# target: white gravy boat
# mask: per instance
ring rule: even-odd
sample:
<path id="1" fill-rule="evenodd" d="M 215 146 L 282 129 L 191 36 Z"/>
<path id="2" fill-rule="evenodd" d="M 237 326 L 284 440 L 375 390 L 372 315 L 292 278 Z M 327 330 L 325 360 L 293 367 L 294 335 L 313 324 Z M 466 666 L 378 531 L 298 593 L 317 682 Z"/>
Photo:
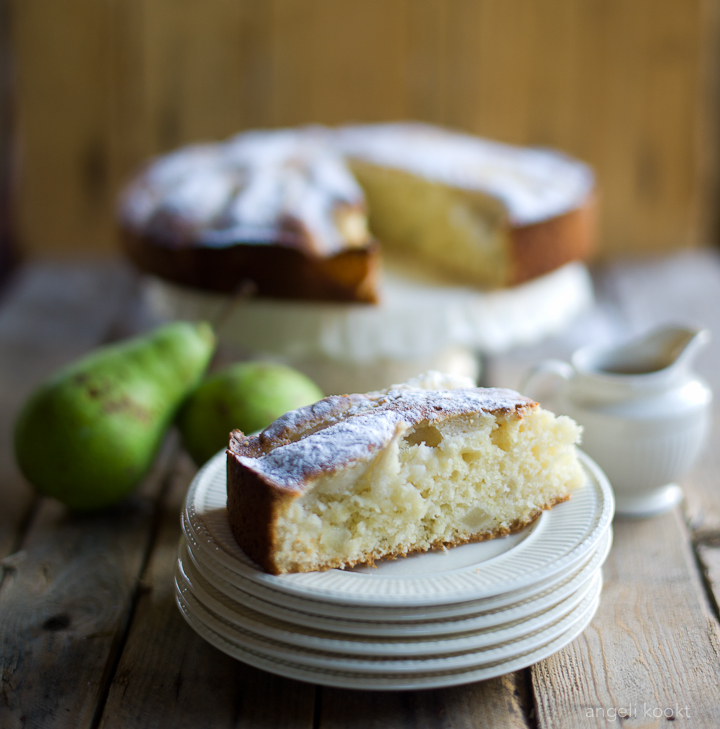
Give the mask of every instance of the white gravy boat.
<path id="1" fill-rule="evenodd" d="M 667 511 L 683 498 L 676 481 L 691 468 L 703 448 L 709 431 L 712 394 L 707 384 L 691 370 L 692 361 L 711 338 L 708 330 L 667 325 L 619 346 L 607 347 L 589 346 L 575 352 L 569 364 L 559 360 L 547 360 L 530 371 L 520 391 L 532 398 L 547 376 L 559 378 L 551 409 L 571 417 L 583 426 L 582 448 L 607 474 L 616 496 L 616 513 L 631 516 L 648 516 Z"/>

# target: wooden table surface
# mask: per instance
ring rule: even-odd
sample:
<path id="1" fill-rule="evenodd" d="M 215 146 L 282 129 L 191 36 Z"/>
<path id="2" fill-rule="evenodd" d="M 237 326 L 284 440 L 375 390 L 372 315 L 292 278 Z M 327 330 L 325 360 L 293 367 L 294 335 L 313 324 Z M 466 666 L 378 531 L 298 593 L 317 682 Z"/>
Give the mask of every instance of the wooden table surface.
<path id="1" fill-rule="evenodd" d="M 647 520 L 615 520 L 615 542 L 603 572 L 605 581 L 599 612 L 584 634 L 554 656 L 527 669 L 485 682 L 442 690 L 385 693 L 330 689 L 276 677 L 235 661 L 204 642 L 182 620 L 173 599 L 173 573 L 179 534 L 179 508 L 194 470 L 171 436 L 153 471 L 134 497 L 110 514 L 74 516 L 55 501 L 37 497 L 18 473 L 12 457 L 11 434 L 16 412 L 32 388 L 51 371 L 103 342 L 119 338 L 143 325 L 138 282 L 124 265 L 107 263 L 35 263 L 20 270 L 0 300 L 0 558 L 4 567 L 0 589 L 0 728 L 155 727 L 287 727 L 331 729 L 337 727 L 436 727 L 459 728 L 631 726 L 720 727 L 720 485 L 717 473 L 720 445 L 717 428 L 700 464 L 683 481 L 686 503 L 667 514 Z M 708 325 L 716 339 L 697 362 L 697 370 L 720 392 L 720 256 L 711 250 L 665 258 L 621 263 L 593 271 L 598 305 L 557 338 L 486 361 L 484 384 L 516 387 L 525 369 L 545 356 L 564 356 L 588 341 L 611 341 L 672 320 Z"/>

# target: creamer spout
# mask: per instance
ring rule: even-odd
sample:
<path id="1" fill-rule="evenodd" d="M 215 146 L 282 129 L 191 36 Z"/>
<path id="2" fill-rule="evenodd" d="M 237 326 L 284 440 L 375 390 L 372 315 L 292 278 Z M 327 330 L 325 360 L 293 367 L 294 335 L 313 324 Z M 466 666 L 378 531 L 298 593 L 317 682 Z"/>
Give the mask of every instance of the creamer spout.
<path id="1" fill-rule="evenodd" d="M 710 340 L 710 330 L 679 326 L 664 326 L 650 332 L 645 336 L 622 345 L 596 353 L 594 367 L 598 372 L 614 375 L 647 375 L 689 364 Z"/>

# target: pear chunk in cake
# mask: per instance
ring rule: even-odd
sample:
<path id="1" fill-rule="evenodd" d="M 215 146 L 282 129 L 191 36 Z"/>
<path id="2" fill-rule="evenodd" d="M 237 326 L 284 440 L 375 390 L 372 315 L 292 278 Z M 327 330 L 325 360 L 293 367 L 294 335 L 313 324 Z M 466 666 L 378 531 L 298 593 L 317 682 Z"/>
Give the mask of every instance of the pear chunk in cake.
<path id="1" fill-rule="evenodd" d="M 328 397 L 315 404 L 285 414 L 258 435 L 248 437 L 234 430 L 228 450 L 228 514 L 233 535 L 244 552 L 266 571 L 275 574 L 342 567 L 507 535 L 530 524 L 543 510 L 565 500 L 584 480 L 575 449 L 581 430 L 572 419 L 545 411 L 535 402 L 510 390 L 467 386 L 444 388 L 471 383 L 446 382 L 436 374 L 380 392 Z"/>

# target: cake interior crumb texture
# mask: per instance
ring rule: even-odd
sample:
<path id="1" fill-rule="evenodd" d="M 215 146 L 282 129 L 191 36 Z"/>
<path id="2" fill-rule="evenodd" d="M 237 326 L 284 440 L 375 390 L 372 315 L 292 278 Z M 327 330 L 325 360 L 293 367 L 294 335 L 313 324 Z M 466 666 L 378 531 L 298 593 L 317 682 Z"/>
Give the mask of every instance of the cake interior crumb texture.
<path id="1" fill-rule="evenodd" d="M 506 392 L 475 389 L 441 393 L 425 393 L 436 416 L 418 417 L 380 407 L 382 418 L 368 404 L 357 414 L 319 425 L 310 421 L 296 433 L 293 442 L 279 437 L 277 447 L 268 446 L 254 457 L 239 456 L 240 468 L 253 473 L 255 479 L 239 485 L 241 489 L 258 487 L 251 484 L 272 484 L 273 497 L 265 546 L 232 524 L 237 541 L 266 570 L 276 573 L 311 571 L 345 566 L 506 535 L 531 523 L 542 511 L 568 498 L 571 491 L 582 483 L 583 475 L 574 446 L 581 430 L 569 417 L 558 417 L 519 395 L 519 406 L 482 409 L 455 408 L 453 413 L 442 412 L 431 402 L 443 402 L 445 395 L 472 399 L 473 393 Z M 385 397 L 407 403 L 416 393 L 398 390 Z M 356 403 L 348 412 L 359 410 Z"/>
<path id="2" fill-rule="evenodd" d="M 506 210 L 500 201 L 480 192 L 451 187 L 404 171 L 352 160 L 352 168 L 368 199 L 373 233 L 391 253 L 411 255 L 460 282 L 495 287 L 507 284 L 512 278 L 511 248 L 508 243 L 509 227 Z"/>

